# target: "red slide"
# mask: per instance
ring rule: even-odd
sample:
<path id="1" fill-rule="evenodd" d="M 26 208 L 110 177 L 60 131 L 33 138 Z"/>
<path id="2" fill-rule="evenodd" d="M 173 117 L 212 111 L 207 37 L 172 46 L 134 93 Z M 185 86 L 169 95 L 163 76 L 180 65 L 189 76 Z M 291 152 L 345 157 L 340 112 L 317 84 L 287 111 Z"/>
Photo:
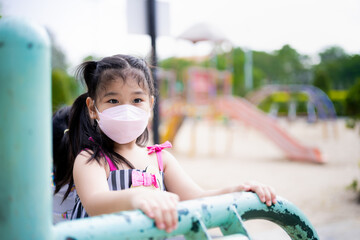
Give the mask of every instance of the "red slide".
<path id="1" fill-rule="evenodd" d="M 243 98 L 233 97 L 222 97 L 224 98 L 219 98 L 215 101 L 216 106 L 219 111 L 233 119 L 235 119 L 255 128 L 264 134 L 283 150 L 287 158 L 291 160 L 304 161 L 319 163 L 324 163 L 319 149 L 304 146 L 278 126 L 276 122 Z"/>

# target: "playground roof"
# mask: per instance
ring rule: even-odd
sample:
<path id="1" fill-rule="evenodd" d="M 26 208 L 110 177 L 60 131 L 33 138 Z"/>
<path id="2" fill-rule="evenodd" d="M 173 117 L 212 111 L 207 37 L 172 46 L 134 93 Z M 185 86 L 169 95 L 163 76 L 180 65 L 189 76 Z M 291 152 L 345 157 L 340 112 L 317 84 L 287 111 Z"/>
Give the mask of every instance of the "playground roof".
<path id="1" fill-rule="evenodd" d="M 200 23 L 198 23 L 189 28 L 177 37 L 181 39 L 187 40 L 192 42 L 195 43 L 202 41 L 208 41 L 216 43 L 220 43 L 228 40 L 225 35 L 221 30 L 214 26 L 204 22 Z"/>

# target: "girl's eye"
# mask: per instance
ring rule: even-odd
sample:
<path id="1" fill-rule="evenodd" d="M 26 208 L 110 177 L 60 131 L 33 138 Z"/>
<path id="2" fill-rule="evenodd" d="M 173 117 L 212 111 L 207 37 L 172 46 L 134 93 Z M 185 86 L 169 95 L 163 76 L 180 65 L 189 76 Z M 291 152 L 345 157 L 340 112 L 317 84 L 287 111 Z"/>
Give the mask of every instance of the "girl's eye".
<path id="1" fill-rule="evenodd" d="M 141 103 L 142 101 L 142 99 L 138 98 L 136 100 L 135 98 L 133 102 L 136 103 Z"/>
<path id="2" fill-rule="evenodd" d="M 112 104 L 120 103 L 117 101 L 119 100 L 114 99 L 110 99 L 108 102 Z"/>

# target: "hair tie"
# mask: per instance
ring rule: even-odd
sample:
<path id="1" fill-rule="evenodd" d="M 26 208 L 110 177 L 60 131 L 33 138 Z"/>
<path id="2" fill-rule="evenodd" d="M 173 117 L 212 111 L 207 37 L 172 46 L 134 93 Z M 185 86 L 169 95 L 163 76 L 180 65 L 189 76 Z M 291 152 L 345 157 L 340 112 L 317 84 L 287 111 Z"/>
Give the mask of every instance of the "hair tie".
<path id="1" fill-rule="evenodd" d="M 69 131 L 69 129 L 65 129 L 64 132 L 64 134 Z"/>

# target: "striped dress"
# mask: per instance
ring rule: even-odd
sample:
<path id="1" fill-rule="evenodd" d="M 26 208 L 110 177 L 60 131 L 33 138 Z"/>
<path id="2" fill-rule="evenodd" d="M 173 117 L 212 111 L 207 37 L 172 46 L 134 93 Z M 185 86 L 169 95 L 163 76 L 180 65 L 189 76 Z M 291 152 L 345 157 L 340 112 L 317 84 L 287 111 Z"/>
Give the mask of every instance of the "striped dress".
<path id="1" fill-rule="evenodd" d="M 149 150 L 149 154 L 156 151 L 159 169 L 155 168 L 152 166 L 147 167 L 145 170 L 131 169 L 117 169 L 111 160 L 106 155 L 105 157 L 109 165 L 110 169 L 110 174 L 107 180 L 110 192 L 111 191 L 124 190 L 132 187 L 133 183 L 133 171 L 139 172 L 140 174 L 145 173 L 149 173 L 156 176 L 156 180 L 160 190 L 165 191 L 163 165 L 161 155 L 161 151 L 164 147 L 164 144 L 158 145 L 148 147 L 148 149 L 154 149 L 153 151 Z M 87 213 L 81 203 L 80 199 L 78 195 L 76 195 L 75 204 L 71 216 L 71 220 L 76 219 L 89 217 Z M 170 146 L 171 148 L 171 144 L 167 142 Z"/>

